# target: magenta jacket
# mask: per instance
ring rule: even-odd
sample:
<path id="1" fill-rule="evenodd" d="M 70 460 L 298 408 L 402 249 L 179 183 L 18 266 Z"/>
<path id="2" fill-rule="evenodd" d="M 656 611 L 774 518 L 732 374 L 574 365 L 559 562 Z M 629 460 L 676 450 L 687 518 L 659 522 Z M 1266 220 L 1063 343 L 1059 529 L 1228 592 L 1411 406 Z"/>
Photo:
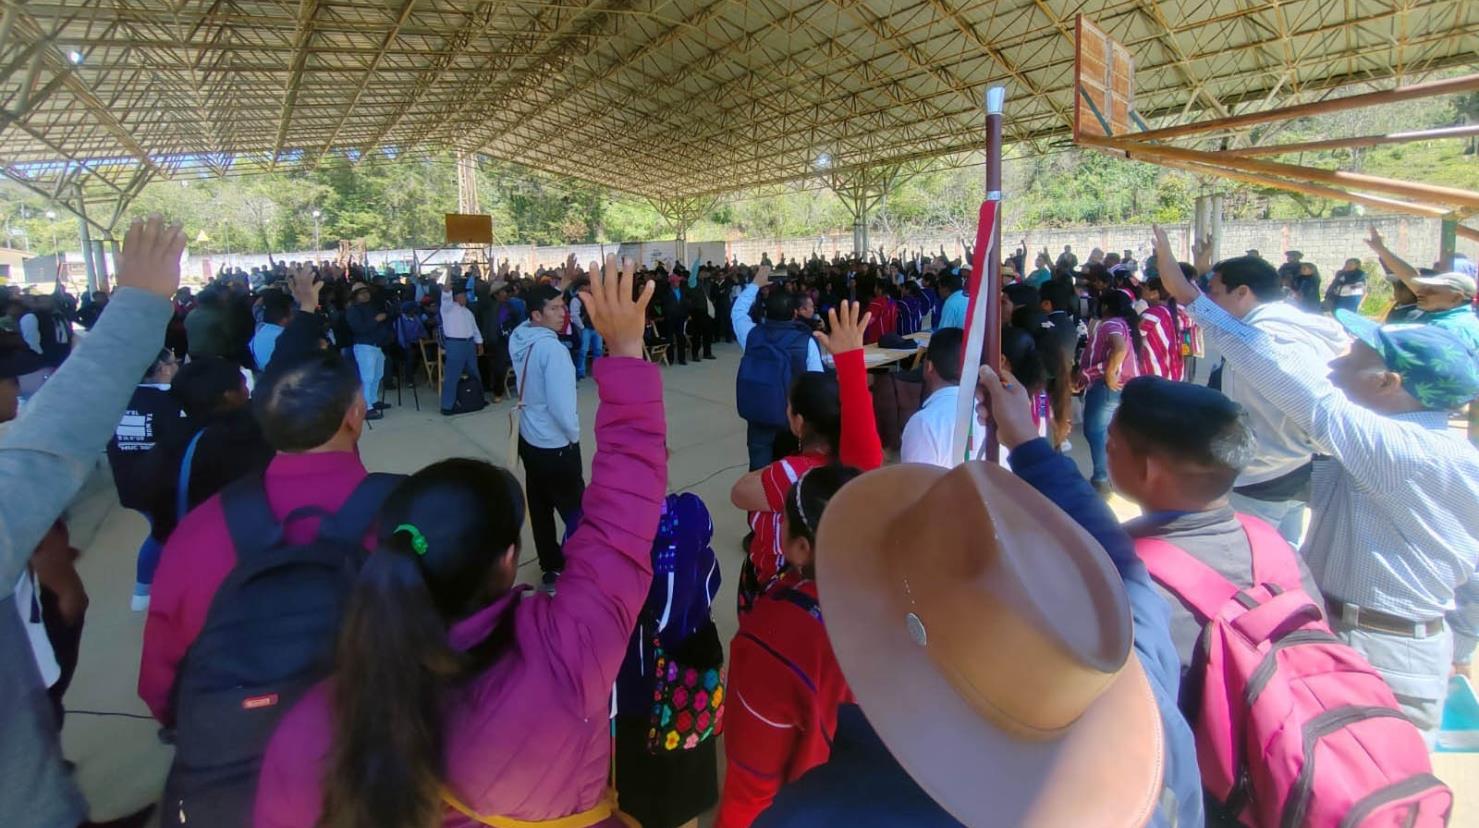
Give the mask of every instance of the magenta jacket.
<path id="1" fill-rule="evenodd" d="M 520 588 L 489 607 L 456 623 L 450 630 L 452 644 L 464 650 L 485 639 L 499 624 L 514 624 L 515 644 L 484 673 L 471 681 L 453 704 L 447 720 L 447 786 L 475 812 L 530 821 L 555 819 L 595 807 L 606 792 L 610 757 L 609 697 L 652 577 L 650 550 L 657 528 L 667 478 L 662 388 L 658 367 L 634 358 L 598 359 L 595 372 L 600 396 L 591 482 L 583 495 L 581 524 L 565 545 L 567 563 L 555 598 Z M 312 828 L 321 811 L 321 781 L 331 743 L 329 693 L 321 684 L 285 715 L 267 749 L 255 806 L 256 828 Z M 470 826 L 476 824 L 448 809 L 444 826 Z"/>

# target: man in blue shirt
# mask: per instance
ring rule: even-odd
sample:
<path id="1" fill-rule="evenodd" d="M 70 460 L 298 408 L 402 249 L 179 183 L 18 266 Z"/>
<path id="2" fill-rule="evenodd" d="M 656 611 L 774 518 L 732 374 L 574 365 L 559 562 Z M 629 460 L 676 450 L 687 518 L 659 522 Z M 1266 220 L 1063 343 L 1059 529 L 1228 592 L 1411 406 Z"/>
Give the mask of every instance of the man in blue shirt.
<path id="1" fill-rule="evenodd" d="M 945 296 L 939 318 L 934 326 L 934 331 L 946 328 L 965 328 L 968 305 L 968 298 L 962 288 L 962 277 L 951 272 L 940 275 L 939 282 L 940 290 Z"/>
<path id="2" fill-rule="evenodd" d="M 278 340 L 294 313 L 293 300 L 284 292 L 277 290 L 270 290 L 263 293 L 262 298 L 263 323 L 257 330 L 250 342 L 249 347 L 259 372 L 264 371 L 271 360 Z"/>

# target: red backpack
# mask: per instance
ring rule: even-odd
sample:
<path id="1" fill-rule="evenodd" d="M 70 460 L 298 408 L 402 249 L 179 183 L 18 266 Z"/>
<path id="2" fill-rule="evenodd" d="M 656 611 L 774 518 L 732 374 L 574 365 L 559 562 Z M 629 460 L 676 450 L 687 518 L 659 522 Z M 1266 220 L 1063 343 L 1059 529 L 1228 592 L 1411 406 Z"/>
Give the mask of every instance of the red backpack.
<path id="1" fill-rule="evenodd" d="M 1254 517 L 1237 515 L 1251 543 L 1253 586 L 1243 591 L 1187 552 L 1162 539 L 1141 538 L 1135 549 L 1155 580 L 1186 603 L 1206 626 L 1183 695 L 1195 712 L 1188 717 L 1194 731 L 1204 789 L 1243 824 L 1260 828 L 1427 828 L 1446 824 L 1452 808 L 1452 792 L 1432 774 L 1427 747 L 1419 731 L 1401 714 L 1392 691 L 1363 656 L 1333 635 L 1319 607 L 1303 590 L 1293 551 L 1276 530 Z"/>

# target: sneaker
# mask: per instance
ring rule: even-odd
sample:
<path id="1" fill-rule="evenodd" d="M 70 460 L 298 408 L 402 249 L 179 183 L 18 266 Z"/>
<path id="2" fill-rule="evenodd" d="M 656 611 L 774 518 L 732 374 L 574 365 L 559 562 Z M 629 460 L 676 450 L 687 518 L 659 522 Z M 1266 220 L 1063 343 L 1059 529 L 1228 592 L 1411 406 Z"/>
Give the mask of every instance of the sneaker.
<path id="1" fill-rule="evenodd" d="M 373 406 L 374 410 L 383 411 L 393 406 L 389 403 L 382 401 L 376 402 Z"/>
<path id="2" fill-rule="evenodd" d="M 374 421 L 383 419 L 384 415 L 382 411 L 377 409 L 371 409 L 366 413 L 365 420 Z"/>
<path id="3" fill-rule="evenodd" d="M 538 590 L 552 597 L 556 595 L 556 584 L 561 574 L 559 571 L 551 571 L 543 573 L 540 585 L 539 584 Z"/>
<path id="4" fill-rule="evenodd" d="M 136 594 L 131 596 L 130 607 L 131 611 L 136 612 L 146 612 L 150 604 L 150 595 L 140 595 Z"/>

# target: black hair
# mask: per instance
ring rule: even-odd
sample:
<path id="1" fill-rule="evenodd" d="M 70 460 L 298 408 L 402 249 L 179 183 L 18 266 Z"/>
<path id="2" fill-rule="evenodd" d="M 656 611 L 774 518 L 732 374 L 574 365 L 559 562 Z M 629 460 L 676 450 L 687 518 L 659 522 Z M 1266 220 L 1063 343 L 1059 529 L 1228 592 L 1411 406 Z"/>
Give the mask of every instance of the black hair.
<path id="1" fill-rule="evenodd" d="M 836 453 L 840 444 L 841 418 L 839 386 L 836 377 L 832 374 L 820 372 L 806 372 L 796 379 L 790 390 L 789 401 L 792 412 L 802 418 L 804 425 L 800 441 L 803 448 L 813 447 L 820 442 L 828 453 Z"/>
<path id="2" fill-rule="evenodd" d="M 191 360 L 178 371 L 171 384 L 170 393 L 186 415 L 193 418 L 208 416 L 222 409 L 225 396 L 232 391 L 244 390 L 244 378 L 237 365 L 221 357 L 209 356 Z"/>
<path id="3" fill-rule="evenodd" d="M 1128 382 L 1122 390 L 1120 406 L 1113 420 L 1131 448 L 1138 453 L 1156 453 L 1175 459 L 1181 467 L 1180 485 L 1185 494 L 1203 501 L 1216 500 L 1231 490 L 1239 473 L 1254 457 L 1255 445 L 1245 410 L 1220 392 L 1194 383 L 1177 382 L 1154 376 L 1142 376 Z"/>
<path id="4" fill-rule="evenodd" d="M 485 670 L 507 649 L 512 623 L 499 624 L 494 635 L 469 652 L 459 652 L 448 643 L 449 625 L 499 599 L 490 573 L 511 546 L 517 548 L 524 511 L 523 496 L 516 479 L 507 470 L 479 460 L 456 458 L 432 464 L 397 485 L 378 515 L 381 541 L 378 550 L 367 558 L 350 596 L 338 640 L 332 696 L 333 747 L 324 781 L 321 826 L 328 828 L 396 828 L 437 824 L 443 809 L 441 793 L 444 774 L 444 712 L 448 691 L 461 680 Z"/>
<path id="5" fill-rule="evenodd" d="M 827 505 L 836 493 L 849 482 L 863 473 L 859 469 L 839 464 L 831 464 L 811 469 L 804 473 L 788 491 L 785 500 L 785 513 L 787 532 L 790 537 L 805 539 L 815 545 L 816 533 Z"/>
<path id="6" fill-rule="evenodd" d="M 765 309 L 765 319 L 777 322 L 785 322 L 793 319 L 799 307 L 799 302 L 796 295 L 786 290 L 773 289 L 766 298 Z"/>
<path id="7" fill-rule="evenodd" d="M 963 286 L 963 280 L 959 275 L 947 272 L 940 275 L 938 282 L 940 287 L 948 290 L 952 293 L 962 290 Z"/>
<path id="8" fill-rule="evenodd" d="M 949 383 L 959 383 L 963 358 L 964 332 L 959 328 L 945 328 L 934 332 L 927 347 L 926 358 L 936 374 Z"/>
<path id="9" fill-rule="evenodd" d="M 545 284 L 537 286 L 528 292 L 526 298 L 527 310 L 530 314 L 537 312 L 542 314 L 546 305 L 551 302 L 560 298 L 562 294 L 560 290 L 551 285 Z"/>
<path id="10" fill-rule="evenodd" d="M 1171 346 L 1179 352 L 1182 342 L 1182 333 L 1180 324 L 1177 299 L 1165 287 L 1160 277 L 1154 277 L 1144 283 L 1144 290 L 1153 291 L 1165 297 L 1166 306 L 1169 312 L 1172 329 L 1172 341 Z M 1196 277 L 1193 268 L 1185 263 L 1180 263 L 1184 274 L 1189 281 L 1195 282 Z M 1191 270 L 1192 274 L 1187 274 L 1186 270 Z"/>
<path id="11" fill-rule="evenodd" d="M 1014 305 L 1020 307 L 1025 306 L 1038 307 L 1041 300 L 1039 291 L 1036 287 L 1023 283 L 1014 283 L 1003 286 L 1002 291 Z"/>
<path id="12" fill-rule="evenodd" d="M 1052 279 L 1039 287 L 1040 301 L 1048 301 L 1053 311 L 1071 312 L 1076 299 L 1072 286 L 1056 279 Z"/>
<path id="13" fill-rule="evenodd" d="M 1278 301 L 1283 298 L 1282 285 L 1276 269 L 1269 263 L 1261 258 L 1250 256 L 1242 256 L 1224 260 L 1216 264 L 1211 271 L 1221 280 L 1226 291 L 1231 292 L 1237 288 L 1246 285 L 1259 301 L 1264 302 Z"/>
<path id="14" fill-rule="evenodd" d="M 254 412 L 268 443 L 277 451 L 302 452 L 327 443 L 338 431 L 345 416 L 361 393 L 361 381 L 355 366 L 331 350 L 317 352 L 307 356 L 300 362 L 274 374 L 267 374 L 253 396 Z"/>
<path id="15" fill-rule="evenodd" d="M 1114 317 L 1124 320 L 1130 332 L 1132 352 L 1138 360 L 1144 352 L 1144 343 L 1139 327 L 1140 317 L 1134 306 L 1133 301 L 1129 295 L 1118 289 L 1106 290 L 1100 297 L 1099 319 Z"/>
<path id="16" fill-rule="evenodd" d="M 1046 370 L 1035 340 L 1031 332 L 1015 325 L 1007 325 L 1002 328 L 1001 343 L 1001 354 L 1008 362 L 1012 373 L 1029 393 L 1034 393 L 1042 389 L 1046 383 Z"/>
<path id="17" fill-rule="evenodd" d="M 293 314 L 293 298 L 276 288 L 262 292 L 263 322 L 281 325 Z"/>

